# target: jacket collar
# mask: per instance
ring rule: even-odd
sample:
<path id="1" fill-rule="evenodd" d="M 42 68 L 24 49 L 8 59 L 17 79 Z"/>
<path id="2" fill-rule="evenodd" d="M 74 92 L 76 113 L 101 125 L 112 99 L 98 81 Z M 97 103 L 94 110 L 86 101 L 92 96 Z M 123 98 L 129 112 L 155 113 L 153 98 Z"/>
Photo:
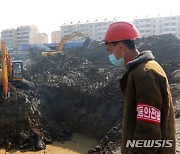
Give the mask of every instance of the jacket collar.
<path id="1" fill-rule="evenodd" d="M 142 52 L 131 61 L 128 62 L 126 66 L 126 67 L 128 70 L 132 68 L 133 67 L 134 67 L 143 62 L 151 60 L 154 60 L 155 58 L 150 50 L 146 50 L 148 51 L 144 51 Z"/>
<path id="2" fill-rule="evenodd" d="M 142 52 L 136 57 L 126 65 L 126 67 L 128 70 L 122 77 L 120 80 L 120 86 L 123 93 L 125 92 L 126 84 L 129 74 L 130 70 L 135 67 L 141 63 L 146 61 L 153 60 L 155 59 L 150 50 L 146 50 L 148 51 L 144 51 Z"/>

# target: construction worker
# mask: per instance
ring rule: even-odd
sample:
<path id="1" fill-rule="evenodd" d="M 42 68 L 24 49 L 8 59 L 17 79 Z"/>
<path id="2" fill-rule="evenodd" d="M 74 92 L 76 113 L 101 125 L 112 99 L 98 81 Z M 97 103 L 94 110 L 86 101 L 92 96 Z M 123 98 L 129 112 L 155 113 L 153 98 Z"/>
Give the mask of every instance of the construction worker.
<path id="1" fill-rule="evenodd" d="M 159 64 L 155 61 L 151 51 L 147 51 L 139 52 L 136 47 L 134 41 L 135 39 L 140 37 L 139 33 L 135 26 L 127 22 L 115 22 L 109 26 L 104 38 L 107 49 L 109 53 L 109 58 L 112 63 L 116 66 L 126 66 L 127 71 L 120 80 L 121 89 L 124 95 L 124 108 L 123 112 L 122 135 L 121 150 L 122 154 L 175 154 L 175 147 L 176 142 L 175 133 L 175 119 L 171 94 L 169 85 L 167 77 L 165 73 Z"/>

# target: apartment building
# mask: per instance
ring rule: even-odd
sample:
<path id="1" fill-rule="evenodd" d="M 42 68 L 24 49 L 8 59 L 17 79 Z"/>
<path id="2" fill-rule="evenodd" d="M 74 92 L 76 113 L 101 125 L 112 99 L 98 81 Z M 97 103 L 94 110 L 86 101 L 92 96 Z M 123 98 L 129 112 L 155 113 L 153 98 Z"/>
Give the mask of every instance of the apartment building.
<path id="1" fill-rule="evenodd" d="M 37 39 L 37 44 L 45 44 L 46 43 L 47 45 L 48 41 L 48 35 L 45 33 L 38 33 L 37 36 L 38 34 Z"/>
<path id="2" fill-rule="evenodd" d="M 160 35 L 167 34 L 171 33 L 172 34 L 178 38 L 180 38 L 180 16 L 169 16 L 167 17 L 161 17 L 151 18 L 135 19 L 133 22 L 135 26 L 136 26 L 139 31 L 141 36 L 143 37 L 147 37 L 153 35 Z"/>
<path id="3" fill-rule="evenodd" d="M 104 37 L 105 33 L 108 28 L 109 25 L 115 21 L 116 20 L 111 20 L 107 21 L 106 19 L 103 21 L 98 21 L 96 20 L 95 22 L 91 22 L 87 21 L 88 22 L 84 23 L 79 22 L 75 24 L 71 23 L 72 24 L 65 24 L 61 26 L 60 25 L 61 37 L 62 39 L 63 37 L 72 33 L 76 31 L 78 31 L 84 34 L 86 35 L 84 36 L 88 36 L 91 40 L 101 41 L 100 40 L 104 39 Z M 80 42 L 84 41 L 84 38 L 78 37 L 76 37 L 74 38 L 69 41 L 76 42 Z"/>
<path id="4" fill-rule="evenodd" d="M 60 31 L 53 31 L 51 34 L 51 43 L 59 43 L 61 39 L 60 35 L 61 37 Z"/>
<path id="5" fill-rule="evenodd" d="M 19 48 L 24 44 L 33 44 L 37 43 L 38 32 L 38 28 L 35 26 L 19 26 L 21 27 L 17 27 L 17 48 Z"/>
<path id="6" fill-rule="evenodd" d="M 14 50 L 12 49 L 16 48 L 17 44 L 16 39 L 17 36 L 16 29 L 6 29 L 5 31 L 4 29 L 1 33 L 1 37 L 2 41 L 6 42 L 6 44 L 8 48 L 8 50 Z"/>

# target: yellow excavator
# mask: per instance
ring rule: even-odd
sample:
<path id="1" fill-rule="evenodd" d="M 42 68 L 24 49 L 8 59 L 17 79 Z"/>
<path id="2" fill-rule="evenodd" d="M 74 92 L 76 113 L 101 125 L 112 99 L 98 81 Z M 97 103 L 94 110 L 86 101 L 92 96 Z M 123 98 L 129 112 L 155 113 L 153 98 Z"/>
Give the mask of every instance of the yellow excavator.
<path id="1" fill-rule="evenodd" d="M 1 57 L 1 61 L 0 78 L 0 82 L 2 89 L 2 95 L 5 100 L 10 97 L 10 86 L 9 81 L 22 80 L 23 80 L 23 65 L 22 61 L 12 61 L 11 58 L 10 54 L 9 54 L 7 49 L 6 44 L 5 42 L 1 42 L 1 51 L 0 53 Z"/>
<path id="2" fill-rule="evenodd" d="M 58 51 L 51 52 L 53 51 L 49 52 L 42 52 L 42 56 L 53 56 L 57 54 L 63 54 L 63 51 L 62 50 L 64 46 L 65 42 L 77 36 L 82 37 L 86 39 L 85 35 L 83 33 L 79 32 L 75 32 L 69 35 L 64 36 L 61 40 L 58 47 Z"/>

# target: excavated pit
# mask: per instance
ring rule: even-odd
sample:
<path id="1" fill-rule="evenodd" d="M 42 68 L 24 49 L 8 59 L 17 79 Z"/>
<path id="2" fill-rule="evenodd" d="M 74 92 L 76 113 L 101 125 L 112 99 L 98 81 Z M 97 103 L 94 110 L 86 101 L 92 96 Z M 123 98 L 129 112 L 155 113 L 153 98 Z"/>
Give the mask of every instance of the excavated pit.
<path id="1" fill-rule="evenodd" d="M 28 76 L 31 76 L 31 81 L 33 79 L 37 83 L 39 88 L 39 92 L 52 113 L 56 121 L 62 120 L 66 122 L 74 131 L 85 134 L 88 136 L 98 138 L 98 139 L 102 138 L 105 134 L 111 127 L 117 123 L 118 119 L 121 120 L 121 115 L 122 105 L 118 102 L 122 102 L 122 96 L 118 90 L 118 85 L 117 81 L 119 76 L 124 70 L 110 66 L 100 66 L 95 65 L 87 60 L 82 58 L 72 58 L 65 55 L 59 55 L 59 56 L 48 58 L 42 58 L 42 61 L 35 65 L 36 69 L 31 65 L 31 68 L 28 68 Z M 50 69 L 46 68 L 50 66 Z M 112 71 L 114 75 L 112 77 Z M 118 93 L 120 95 L 114 95 Z"/>
<path id="2" fill-rule="evenodd" d="M 126 69 L 112 66 L 108 61 L 108 54 L 104 46 L 94 41 L 84 45 L 83 47 L 73 48 L 67 51 L 64 51 L 65 55 L 57 55 L 54 57 L 41 57 L 38 53 L 35 55 L 30 54 L 22 59 L 26 65 L 25 67 L 24 78 L 29 81 L 22 84 L 13 83 L 17 90 L 18 101 L 14 104 L 7 106 L 1 103 L 0 112 L 1 110 L 0 123 L 0 145 L 7 149 L 16 148 L 32 150 L 39 150 L 44 149 L 46 144 L 49 144 L 56 140 L 62 142 L 70 140 L 73 132 L 77 132 L 99 140 L 99 144 L 88 153 L 119 153 L 121 134 L 121 129 L 123 105 L 123 97 L 119 87 L 119 80 Z M 177 121 L 180 116 L 180 111 L 179 107 L 180 99 L 179 69 L 180 63 L 179 59 L 180 55 L 180 41 L 171 35 L 164 35 L 145 38 L 137 40 L 137 46 L 140 51 L 151 49 L 153 53 L 166 72 L 171 86 L 175 108 Z M 35 86 L 30 86 L 32 81 Z"/>

